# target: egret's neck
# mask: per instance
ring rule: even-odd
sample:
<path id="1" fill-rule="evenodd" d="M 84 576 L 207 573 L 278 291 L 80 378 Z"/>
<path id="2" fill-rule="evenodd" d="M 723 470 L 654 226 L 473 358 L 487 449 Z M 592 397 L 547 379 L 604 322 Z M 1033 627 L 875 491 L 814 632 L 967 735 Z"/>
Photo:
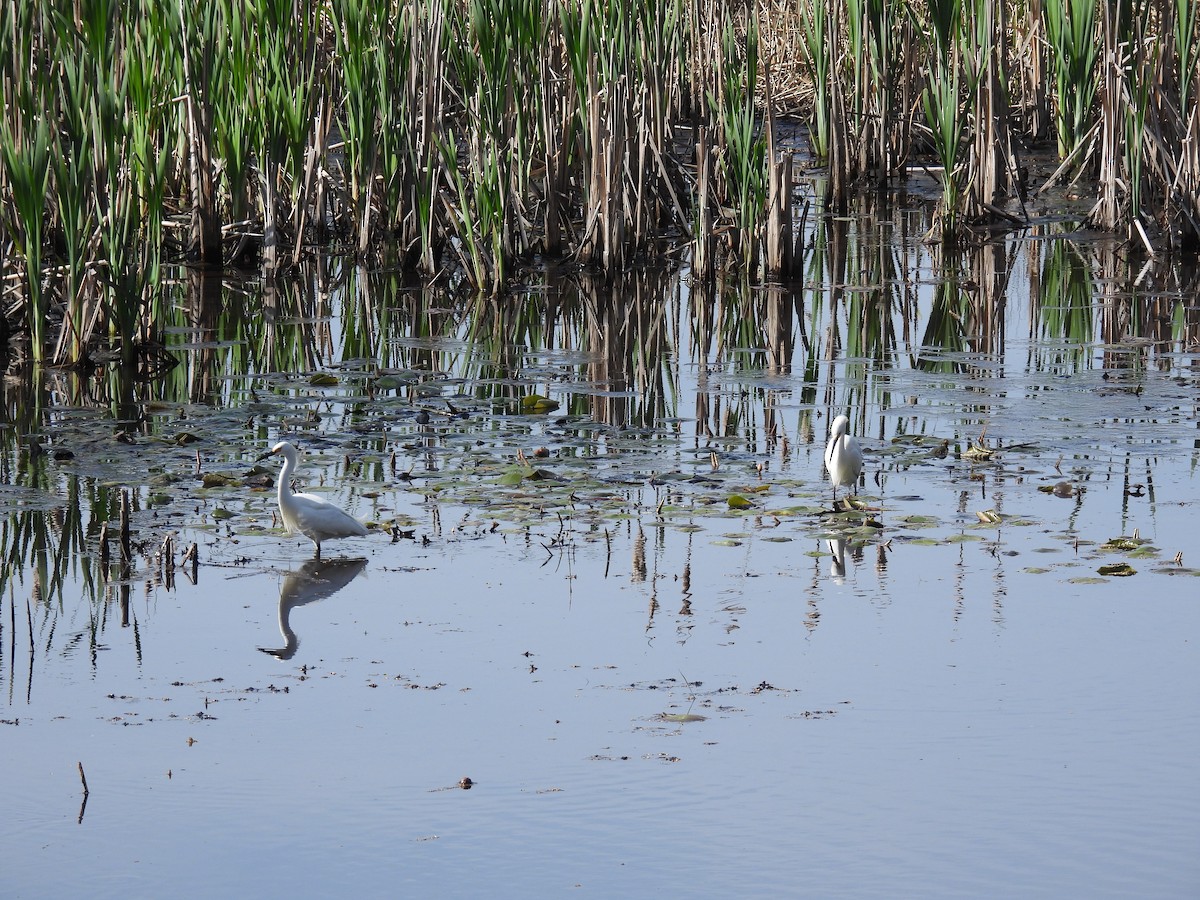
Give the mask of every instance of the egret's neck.
<path id="1" fill-rule="evenodd" d="M 284 496 L 290 494 L 289 482 L 292 474 L 292 461 L 289 457 L 285 457 L 283 463 L 279 476 L 277 484 L 277 498 L 282 507 L 284 501 Z"/>

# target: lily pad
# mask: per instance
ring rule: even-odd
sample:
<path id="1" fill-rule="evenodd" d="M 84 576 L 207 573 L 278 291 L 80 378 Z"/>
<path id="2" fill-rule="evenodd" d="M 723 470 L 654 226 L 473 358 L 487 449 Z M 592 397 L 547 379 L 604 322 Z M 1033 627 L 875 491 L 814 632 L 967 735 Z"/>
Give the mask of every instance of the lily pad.
<path id="1" fill-rule="evenodd" d="M 1100 546 L 1101 551 L 1120 552 L 1124 552 L 1131 551 L 1139 547 L 1143 542 L 1138 538 L 1133 538 L 1123 536 L 1111 539 Z"/>
<path id="2" fill-rule="evenodd" d="M 558 402 L 550 399 L 538 394 L 530 394 L 520 399 L 520 404 L 522 412 L 539 414 L 546 413 L 558 409 L 560 405 Z"/>
<path id="3" fill-rule="evenodd" d="M 1126 577 L 1136 574 L 1136 570 L 1126 563 L 1116 563 L 1118 564 L 1102 565 L 1098 570 L 1101 575 L 1109 576 Z"/>

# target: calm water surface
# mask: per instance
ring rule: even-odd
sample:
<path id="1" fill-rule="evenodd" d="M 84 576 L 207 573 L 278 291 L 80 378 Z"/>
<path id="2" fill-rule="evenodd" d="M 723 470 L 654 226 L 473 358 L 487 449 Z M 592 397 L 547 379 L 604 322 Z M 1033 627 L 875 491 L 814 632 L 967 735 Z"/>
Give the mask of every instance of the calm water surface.
<path id="1" fill-rule="evenodd" d="M 340 374 L 337 386 L 312 385 L 308 371 L 256 376 L 254 394 L 189 409 L 186 426 L 207 439 L 183 448 L 147 439 L 54 463 L 43 488 L 9 487 L 13 506 L 58 508 L 69 483 L 99 483 L 99 469 L 145 470 L 134 527 L 143 542 L 123 627 L 119 591 L 90 588 L 86 561 L 63 569 L 35 552 L 10 570 L 1 609 L 0 895 L 7 896 L 429 896 L 1193 897 L 1200 894 L 1199 659 L 1197 433 L 1197 346 L 1067 339 L 1038 327 L 1038 304 L 1011 285 L 989 347 L 930 345 L 927 327 L 938 281 L 923 250 L 912 251 L 912 314 L 885 363 L 844 344 L 855 312 L 846 298 L 785 321 L 777 353 L 714 323 L 718 341 L 695 329 L 697 300 L 676 283 L 666 322 L 636 336 L 647 356 L 665 333 L 666 356 L 631 361 L 632 378 L 600 378 L 606 357 L 583 339 L 518 348 L 506 377 L 481 369 L 479 340 L 400 329 L 388 352 L 432 353 L 440 373 L 370 396 L 371 371 L 336 349 L 312 368 Z M 248 474 L 254 456 L 280 434 L 297 434 L 310 451 L 301 477 L 368 520 L 398 520 L 406 534 L 326 544 L 325 557 L 362 558 L 366 565 L 324 567 L 325 584 L 301 577 L 312 547 L 271 527 L 272 494 L 258 483 L 201 489 L 194 477 L 196 446 L 208 469 Z M 845 409 L 866 448 L 865 511 L 831 517 L 820 457 L 830 414 Z M 81 408 L 52 417 L 47 442 L 83 448 L 95 430 L 113 432 L 112 410 Z M 146 560 L 167 531 L 201 551 L 194 585 L 181 568 L 169 588 Z M 535 418 L 483 396 L 483 381 L 560 400 L 560 410 Z M 343 346 L 347 310 L 335 307 L 324 321 L 330 347 Z M 418 408 L 445 409 L 444 398 L 468 416 L 417 423 Z M 172 436 L 181 427 L 176 404 L 149 431 Z M 1099 566 L 1128 561 L 1134 577 L 1101 577 Z M 982 432 L 992 458 L 963 457 Z M 1024 256 L 1015 257 L 1012 283 L 1030 280 Z M 154 486 L 160 466 L 186 478 Z M 259 417 L 244 435 L 229 423 Z M 841 568 L 829 549 L 846 540 Z M 82 807 L 81 762 L 91 791 Z"/>

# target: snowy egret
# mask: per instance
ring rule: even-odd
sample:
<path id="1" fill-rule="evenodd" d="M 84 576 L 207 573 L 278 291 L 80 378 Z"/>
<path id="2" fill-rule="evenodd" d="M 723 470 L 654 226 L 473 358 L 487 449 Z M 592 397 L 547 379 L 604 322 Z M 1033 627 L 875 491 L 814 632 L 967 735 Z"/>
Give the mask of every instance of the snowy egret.
<path id="1" fill-rule="evenodd" d="M 846 415 L 839 415 L 833 421 L 824 459 L 833 487 L 835 509 L 837 504 L 836 492 L 839 485 L 853 485 L 856 493 L 857 481 L 862 471 L 863 461 L 862 450 L 855 438 L 848 434 L 849 421 Z"/>
<path id="2" fill-rule="evenodd" d="M 366 535 L 368 531 L 360 521 L 326 500 L 308 493 L 292 493 L 290 481 L 298 466 L 298 452 L 293 445 L 285 441 L 281 441 L 259 459 L 280 454 L 284 460 L 277 483 L 277 496 L 280 513 L 286 529 L 290 534 L 301 533 L 313 542 L 315 549 L 315 557 L 320 558 L 321 541 L 337 538 Z"/>

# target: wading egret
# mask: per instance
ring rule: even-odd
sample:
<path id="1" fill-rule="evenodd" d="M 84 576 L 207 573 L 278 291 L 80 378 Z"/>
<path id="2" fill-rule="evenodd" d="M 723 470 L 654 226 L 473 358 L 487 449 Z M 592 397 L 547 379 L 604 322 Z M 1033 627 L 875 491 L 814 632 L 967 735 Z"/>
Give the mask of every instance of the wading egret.
<path id="1" fill-rule="evenodd" d="M 366 535 L 368 531 L 360 521 L 326 500 L 309 493 L 292 493 L 290 481 L 298 466 L 298 452 L 292 444 L 282 440 L 259 459 L 279 454 L 284 460 L 277 483 L 277 496 L 279 509 L 287 532 L 291 534 L 300 533 L 312 541 L 315 548 L 315 557 L 320 558 L 321 541 L 337 538 Z"/>
<path id="2" fill-rule="evenodd" d="M 852 485 L 856 493 L 857 481 L 862 471 L 863 461 L 862 451 L 856 439 L 848 434 L 849 420 L 845 415 L 839 415 L 833 421 L 824 459 L 833 487 L 834 505 L 836 509 L 837 502 L 836 492 L 839 485 Z"/>

